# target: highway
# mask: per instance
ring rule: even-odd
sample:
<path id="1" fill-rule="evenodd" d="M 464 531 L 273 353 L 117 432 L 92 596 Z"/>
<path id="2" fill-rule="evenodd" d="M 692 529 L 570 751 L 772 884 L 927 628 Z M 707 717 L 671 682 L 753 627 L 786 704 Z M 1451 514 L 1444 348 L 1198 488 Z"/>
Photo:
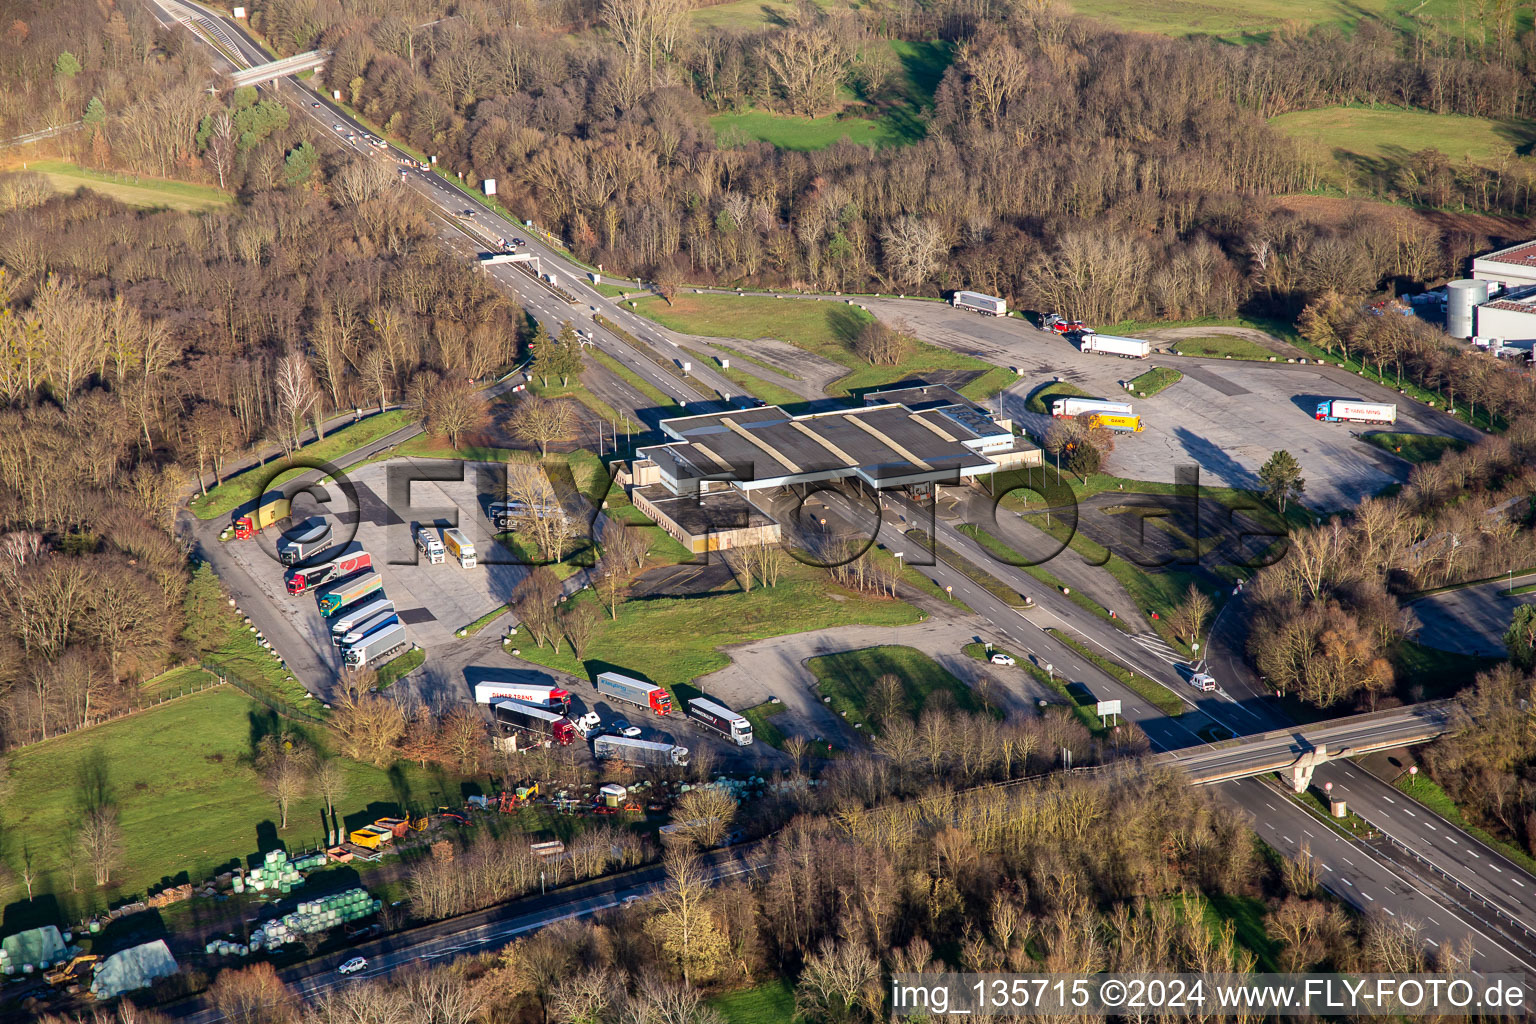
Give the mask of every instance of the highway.
<path id="1" fill-rule="evenodd" d="M 1294 740 L 1282 735 L 1235 752 L 1205 749 L 1198 732 L 1205 721 L 1219 722 L 1240 735 L 1277 724 L 1260 698 L 1262 685 L 1243 664 L 1234 641 L 1222 651 L 1225 693 L 1196 699 L 1172 663 L 1013 567 L 1001 565 L 942 519 L 936 529 L 940 540 L 1037 602 L 1035 610 L 1021 614 L 949 565 L 915 566 L 990 622 L 998 641 L 1019 648 L 1070 681 L 1083 681 L 1099 698 L 1121 698 L 1126 716 L 1146 732 L 1154 749 L 1187 767 L 1251 763 L 1279 756 Z M 298 105 L 342 147 L 404 168 L 403 181 L 442 215 L 442 233 L 467 257 L 497 239 L 518 237 L 578 300 L 574 304 L 510 265 L 484 270 L 553 333 L 568 319 L 593 332 L 597 347 L 690 411 L 722 407 L 735 385 L 712 368 L 696 343 L 628 312 L 584 282 L 584 273 L 530 232 L 496 217 L 435 173 L 423 171 L 403 151 L 369 147 L 364 127 L 288 79 L 276 84 L 300 97 Z M 1247 809 L 1261 838 L 1288 855 L 1307 845 L 1319 859 L 1324 886 L 1361 910 L 1420 921 L 1427 942 L 1440 947 L 1472 934 L 1480 967 L 1536 971 L 1526 953 L 1512 949 L 1506 926 L 1487 918 L 1479 900 L 1419 881 L 1395 856 L 1338 836 L 1269 784 L 1252 779 L 1224 784 L 1217 791 Z M 1534 880 L 1509 864 L 1486 857 L 1465 834 L 1444 822 L 1374 788 L 1346 763 L 1320 768 L 1318 777 L 1344 779 L 1360 812 L 1413 856 L 1422 856 L 1453 879 L 1484 888 L 1497 911 L 1531 913 L 1522 893 Z M 382 942 L 373 972 L 387 972 L 403 964 L 506 941 L 515 934 L 572 915 L 598 912 L 605 902 L 597 895 L 537 906 L 526 900 L 496 911 L 495 921 L 450 923 L 448 932 L 421 939 L 397 936 Z M 938 326 L 924 325 L 924 337 L 995 362 L 1041 360 L 1036 330 L 1023 322 L 968 318 L 961 333 L 951 315 Z M 1166 717 L 1147 701 L 1042 631 L 1047 624 L 1070 630 L 1111 657 L 1169 685 L 1193 710 L 1178 718 Z M 692 361 L 692 377 L 712 394 L 706 397 L 591 320 L 595 312 L 608 317 L 667 357 Z M 1312 741 L 1342 744 L 1391 735 L 1391 728 L 1412 729 L 1412 710 L 1396 725 L 1348 723 L 1300 731 Z M 621 380 L 609 380 L 594 389 L 614 406 L 639 416 L 654 405 Z M 329 963 L 298 968 L 291 978 L 307 996 L 339 983 Z M 902 520 L 882 522 L 878 538 L 892 550 L 913 551 Z M 925 304 L 862 299 L 871 310 L 900 317 Z M 225 46 L 229 26 L 205 14 L 193 20 Z M 269 58 L 242 37 L 232 47 L 251 65 Z M 860 517 L 845 497 L 835 496 L 827 504 L 855 523 Z M 808 398 L 822 397 L 802 381 L 784 384 Z M 611 889 L 607 904 L 644 890 Z M 895 514 L 914 521 L 921 511 L 908 504 Z M 154 2 L 184 9 L 174 0 Z"/>

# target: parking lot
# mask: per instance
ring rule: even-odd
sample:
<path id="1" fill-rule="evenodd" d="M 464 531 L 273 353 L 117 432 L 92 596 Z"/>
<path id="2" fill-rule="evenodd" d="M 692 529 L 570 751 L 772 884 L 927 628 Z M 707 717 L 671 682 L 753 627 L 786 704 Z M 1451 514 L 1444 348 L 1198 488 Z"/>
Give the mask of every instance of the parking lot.
<path id="1" fill-rule="evenodd" d="M 1301 465 L 1306 485 L 1304 504 L 1325 511 L 1353 506 L 1360 500 L 1408 477 L 1411 465 L 1358 438 L 1373 429 L 1442 434 L 1475 440 L 1480 432 L 1448 415 L 1431 409 L 1337 367 L 1329 366 L 1156 356 L 1143 361 L 1084 356 L 1062 342 L 1061 368 L 1048 376 L 1026 376 L 1001 396 L 1005 412 L 1036 436 L 1042 436 L 1050 418 L 1027 412 L 1024 405 L 1029 393 L 1058 376 L 1093 395 L 1117 400 L 1127 396 L 1120 383 L 1157 364 L 1182 371 L 1185 379 L 1157 395 L 1145 399 L 1129 397 L 1144 425 L 1142 433 L 1120 435 L 1105 471 L 1125 478 L 1172 482 L 1177 465 L 1199 464 L 1201 483 L 1259 489 L 1258 470 L 1276 449 L 1288 449 Z M 1326 398 L 1348 398 L 1397 403 L 1399 420 L 1394 428 L 1318 421 L 1313 414 L 1318 402 Z"/>
<path id="2" fill-rule="evenodd" d="M 294 499 L 293 522 L 323 514 L 332 525 L 335 546 L 354 542 L 372 556 L 373 567 L 383 578 L 384 595 L 393 601 L 411 640 L 431 651 L 455 642 L 455 631 L 504 603 L 527 568 L 512 564 L 512 554 L 492 541 L 493 530 L 482 509 L 493 491 L 494 465 L 396 459 L 361 467 L 348 473 L 351 488 L 327 486 L 328 502 L 322 504 L 306 493 Z M 228 551 L 246 568 L 265 596 L 328 664 L 340 664 L 313 592 L 290 597 L 284 586 L 284 568 L 275 557 L 279 532 L 269 528 L 252 541 L 230 542 Z M 438 527 L 458 525 L 474 542 L 481 565 L 465 570 L 451 556 L 436 566 L 418 557 L 411 533 L 412 523 Z M 419 477 L 458 471 L 462 465 L 462 480 L 432 480 Z M 398 499 L 389 501 L 392 482 Z"/>

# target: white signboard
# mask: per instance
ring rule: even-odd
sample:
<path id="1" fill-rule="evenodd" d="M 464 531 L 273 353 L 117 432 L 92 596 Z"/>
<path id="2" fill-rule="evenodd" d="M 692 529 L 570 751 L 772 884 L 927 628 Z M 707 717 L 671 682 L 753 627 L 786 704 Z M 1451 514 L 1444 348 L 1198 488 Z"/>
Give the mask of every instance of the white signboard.
<path id="1" fill-rule="evenodd" d="M 1104 718 L 1113 715 L 1121 715 L 1122 702 L 1118 699 L 1113 700 L 1101 700 L 1097 702 L 1097 713 L 1099 717 Z"/>
<path id="2" fill-rule="evenodd" d="M 233 8 L 232 14 L 235 19 L 242 19 L 246 18 L 246 9 L 242 6 L 237 6 Z"/>
<path id="3" fill-rule="evenodd" d="M 483 182 L 483 193 L 488 196 L 493 196 L 497 194 L 497 179 L 485 179 Z"/>

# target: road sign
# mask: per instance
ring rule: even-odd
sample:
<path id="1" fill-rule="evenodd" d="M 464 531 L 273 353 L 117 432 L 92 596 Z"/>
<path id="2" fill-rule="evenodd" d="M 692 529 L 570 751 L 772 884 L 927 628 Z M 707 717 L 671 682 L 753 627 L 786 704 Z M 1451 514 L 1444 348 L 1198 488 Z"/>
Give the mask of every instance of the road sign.
<path id="1" fill-rule="evenodd" d="M 1121 714 L 1122 702 L 1118 699 L 1111 700 L 1101 700 L 1097 702 L 1097 713 L 1100 718 Z"/>

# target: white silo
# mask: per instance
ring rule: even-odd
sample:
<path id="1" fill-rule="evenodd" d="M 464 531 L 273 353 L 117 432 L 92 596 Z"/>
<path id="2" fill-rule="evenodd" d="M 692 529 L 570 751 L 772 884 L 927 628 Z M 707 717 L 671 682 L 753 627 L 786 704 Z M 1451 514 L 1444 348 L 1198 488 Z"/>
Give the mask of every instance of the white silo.
<path id="1" fill-rule="evenodd" d="M 1469 338 L 1474 334 L 1475 307 L 1489 298 L 1489 282 L 1481 280 L 1463 279 L 1449 282 L 1447 286 L 1447 331 L 1452 337 L 1464 339 Z"/>

